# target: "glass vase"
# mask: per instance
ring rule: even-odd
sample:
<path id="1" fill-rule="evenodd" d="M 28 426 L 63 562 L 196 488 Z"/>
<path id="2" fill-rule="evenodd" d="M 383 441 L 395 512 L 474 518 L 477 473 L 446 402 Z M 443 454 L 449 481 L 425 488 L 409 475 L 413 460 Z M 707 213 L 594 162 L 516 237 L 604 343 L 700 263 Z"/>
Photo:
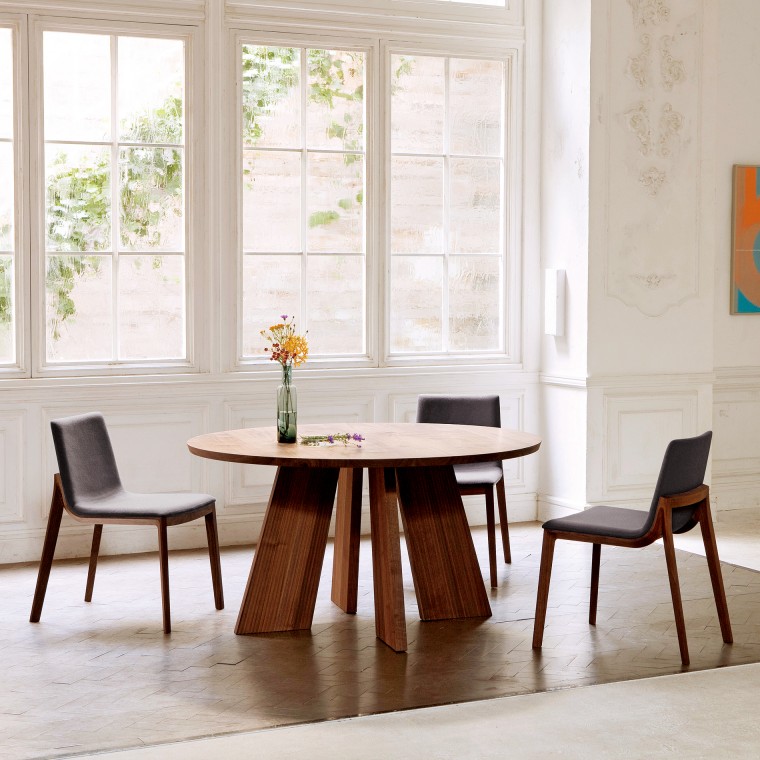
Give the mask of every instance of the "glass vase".
<path id="1" fill-rule="evenodd" d="M 277 437 L 278 443 L 296 443 L 297 435 L 297 392 L 292 383 L 292 364 L 282 366 L 283 373 L 281 385 L 277 388 Z"/>

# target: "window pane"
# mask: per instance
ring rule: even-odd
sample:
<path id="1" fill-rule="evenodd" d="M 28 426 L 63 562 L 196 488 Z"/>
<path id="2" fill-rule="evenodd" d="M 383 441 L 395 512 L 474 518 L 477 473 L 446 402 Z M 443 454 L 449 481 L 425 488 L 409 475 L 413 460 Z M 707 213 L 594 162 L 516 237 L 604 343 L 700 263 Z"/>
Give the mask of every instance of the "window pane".
<path id="1" fill-rule="evenodd" d="M 0 251 L 12 251 L 14 247 L 14 234 L 13 230 L 14 220 L 14 167 L 13 144 L 9 142 L 0 142 Z"/>
<path id="2" fill-rule="evenodd" d="M 503 349 L 502 289 L 501 274 L 504 260 L 503 117 L 505 66 L 503 61 L 395 55 L 392 59 L 391 120 L 393 126 L 390 188 L 392 273 L 391 288 L 390 349 L 392 353 L 494 351 Z M 415 254 L 426 254 L 432 259 L 427 269 L 422 266 L 422 257 Z M 435 122 L 435 131 L 424 131 Z"/>
<path id="3" fill-rule="evenodd" d="M 301 153 L 281 151 L 254 151 L 246 150 L 243 157 L 243 246 L 245 251 L 266 252 L 301 252 Z"/>
<path id="4" fill-rule="evenodd" d="M 113 353 L 112 337 L 113 333 L 112 314 L 112 262 L 109 256 L 54 256 L 47 256 L 46 279 L 47 358 L 50 361 L 80 361 L 109 359 Z"/>
<path id="5" fill-rule="evenodd" d="M 242 356 L 264 356 L 264 347 L 268 345 L 259 332 L 269 327 L 280 314 L 300 315 L 301 269 L 301 256 L 279 256 L 245 255 L 243 259 L 243 308 L 242 321 L 243 337 Z M 301 321 L 297 318 L 299 326 Z"/>
<path id="6" fill-rule="evenodd" d="M 5 28 L 0 28 L 0 139 L 13 139 L 13 116 L 14 112 L 13 103 L 13 41 L 12 30 Z"/>
<path id="7" fill-rule="evenodd" d="M 120 231 L 121 245 L 124 250 L 182 251 L 184 234 L 183 193 L 183 150 L 178 148 L 127 148 L 120 151 Z"/>
<path id="8" fill-rule="evenodd" d="M 242 86 L 243 144 L 264 147 L 301 147 L 301 130 L 300 49 L 243 45 L 242 52 L 243 82 Z"/>
<path id="9" fill-rule="evenodd" d="M 185 219 L 184 78 L 184 41 L 171 39 L 44 32 L 44 57 L 46 193 L 46 357 L 49 362 L 109 362 L 183 359 L 186 355 Z M 118 209 L 112 209 L 112 198 L 118 198 Z"/>
<path id="10" fill-rule="evenodd" d="M 47 140 L 73 140 L 87 142 L 109 140 L 111 136 L 111 68 L 110 51 L 111 37 L 104 35 L 44 32 L 44 94 L 45 136 Z"/>
<path id="11" fill-rule="evenodd" d="M 464 59 L 451 59 L 450 64 L 450 78 L 451 152 L 455 154 L 502 156 L 502 128 L 503 78 L 504 64 L 499 61 L 491 61 Z"/>
<path id="12" fill-rule="evenodd" d="M 182 256 L 140 256 L 120 256 L 118 281 L 119 325 L 119 358 L 123 360 L 180 358 L 185 355 L 184 340 L 184 261 Z"/>
<path id="13" fill-rule="evenodd" d="M 184 46 L 182 41 L 150 38 L 120 37 L 118 41 L 119 111 L 119 125 L 121 139 L 126 142 L 170 143 L 179 145 L 183 138 L 184 66 Z"/>
<path id="14" fill-rule="evenodd" d="M 449 261 L 449 340 L 451 349 L 461 351 L 484 350 L 498 350 L 500 346 L 500 279 L 501 258 L 497 256 L 452 256 Z"/>
<path id="15" fill-rule="evenodd" d="M 351 154 L 310 154 L 308 166 L 308 247 L 310 252 L 360 253 L 364 250 L 363 205 L 364 184 L 363 179 L 364 162 L 363 157 Z"/>
<path id="16" fill-rule="evenodd" d="M 15 356 L 14 307 L 15 309 L 13 260 L 12 256 L 0 256 L 0 363 L 14 363 Z"/>
<path id="17" fill-rule="evenodd" d="M 443 259 L 439 257 L 411 256 L 399 256 L 392 259 L 391 270 L 391 351 L 397 353 L 424 352 L 442 351 L 442 301 Z"/>
<path id="18" fill-rule="evenodd" d="M 442 153 L 443 147 L 445 108 L 445 59 L 425 56 L 392 55 L 392 105 L 391 128 L 392 149 L 393 153 Z"/>
<path id="19" fill-rule="evenodd" d="M 109 147 L 49 144 L 46 147 L 46 175 L 47 179 L 46 210 L 47 249 L 53 251 L 102 251 L 111 249 L 111 179 L 110 152 Z"/>
<path id="20" fill-rule="evenodd" d="M 443 191 L 444 169 L 443 160 L 438 158 L 417 158 L 404 156 L 392 158 L 391 227 L 392 253 L 443 253 Z"/>
<path id="21" fill-rule="evenodd" d="M 309 331 L 310 355 L 360 354 L 365 352 L 365 215 L 364 98 L 365 54 L 361 52 L 245 45 L 242 49 L 243 81 L 242 253 L 243 263 L 242 356 L 263 356 L 265 344 L 259 333 L 279 314 L 297 314 L 299 329 Z"/>
<path id="22" fill-rule="evenodd" d="M 364 256 L 311 256 L 308 260 L 307 276 L 309 337 L 310 349 L 316 354 L 360 354 L 364 352 Z"/>
<path id="23" fill-rule="evenodd" d="M 348 150 L 362 150 L 364 145 L 364 54 L 357 52 L 334 51 L 310 49 L 308 53 L 308 101 L 306 121 L 307 129 L 307 147 L 312 148 Z"/>
<path id="24" fill-rule="evenodd" d="M 501 249 L 501 160 L 451 159 L 451 246 L 454 253 L 498 253 Z"/>

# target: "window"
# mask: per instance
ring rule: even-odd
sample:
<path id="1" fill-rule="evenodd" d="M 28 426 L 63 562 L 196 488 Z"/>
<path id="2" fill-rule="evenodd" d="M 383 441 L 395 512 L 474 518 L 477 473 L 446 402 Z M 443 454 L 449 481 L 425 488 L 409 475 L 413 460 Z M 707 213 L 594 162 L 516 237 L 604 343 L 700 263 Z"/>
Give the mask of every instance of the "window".
<path id="1" fill-rule="evenodd" d="M 366 259 L 365 52 L 298 47 L 277 47 L 246 44 L 242 46 L 242 172 L 243 192 L 242 357 L 262 356 L 265 345 L 259 331 L 282 313 L 297 315 L 299 330 L 309 330 L 310 356 L 360 356 L 366 352 Z"/>
<path id="2" fill-rule="evenodd" d="M 16 365 L 15 284 L 16 237 L 15 232 L 16 203 L 15 198 L 14 121 L 14 89 L 13 30 L 0 27 L 0 365 Z"/>
<path id="3" fill-rule="evenodd" d="M 504 218 L 504 106 L 505 62 L 495 60 L 404 55 L 392 55 L 390 209 L 390 354 L 497 352 L 504 350 L 504 273 L 505 269 Z"/>
<path id="4" fill-rule="evenodd" d="M 186 358 L 185 229 L 185 53 L 183 40 L 46 30 L 43 35 L 44 123 L 45 358 L 48 365 L 125 363 L 182 360 Z"/>
<path id="5" fill-rule="evenodd" d="M 280 314 L 296 315 L 300 328 L 309 330 L 312 355 L 339 362 L 371 356 L 366 346 L 379 345 L 386 334 L 386 358 L 391 363 L 421 356 L 454 357 L 506 354 L 507 217 L 506 116 L 508 59 L 394 51 L 387 56 L 386 87 L 387 139 L 367 134 L 366 125 L 380 123 L 366 114 L 365 101 L 382 101 L 380 91 L 365 96 L 367 52 L 242 44 L 242 345 L 238 354 L 244 361 L 263 356 L 264 344 L 258 332 Z M 385 201 L 381 204 L 367 196 L 367 176 L 380 173 L 385 177 Z M 366 274 L 384 270 L 384 294 Z M 376 220 L 372 229 L 387 231 L 366 242 L 369 220 Z M 373 307 L 383 320 L 370 319 Z M 375 147 L 365 154 L 365 142 Z"/>

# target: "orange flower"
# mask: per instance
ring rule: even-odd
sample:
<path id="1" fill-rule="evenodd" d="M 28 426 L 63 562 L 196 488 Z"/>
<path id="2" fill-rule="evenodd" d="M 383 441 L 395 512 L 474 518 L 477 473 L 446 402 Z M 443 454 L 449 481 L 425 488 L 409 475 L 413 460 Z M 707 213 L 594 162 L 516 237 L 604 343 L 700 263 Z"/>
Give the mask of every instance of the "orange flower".
<path id="1" fill-rule="evenodd" d="M 295 331 L 295 322 L 292 316 L 289 320 L 287 315 L 282 315 L 283 322 L 271 325 L 268 330 L 262 330 L 261 334 L 271 345 L 263 350 L 270 355 L 271 360 L 276 361 L 284 367 L 291 366 L 298 366 L 306 361 L 308 354 L 308 342 L 306 334 L 298 336 Z"/>

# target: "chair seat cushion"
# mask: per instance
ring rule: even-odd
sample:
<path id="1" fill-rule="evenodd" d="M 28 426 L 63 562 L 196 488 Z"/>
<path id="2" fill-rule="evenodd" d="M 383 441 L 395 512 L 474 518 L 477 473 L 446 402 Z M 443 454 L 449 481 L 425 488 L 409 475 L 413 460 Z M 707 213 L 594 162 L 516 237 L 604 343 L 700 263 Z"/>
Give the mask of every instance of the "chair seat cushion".
<path id="1" fill-rule="evenodd" d="M 502 469 L 499 462 L 485 462 L 469 464 L 455 465 L 454 470 L 457 482 L 460 487 L 486 487 L 495 485 L 502 477 Z"/>
<path id="2" fill-rule="evenodd" d="M 624 508 L 604 506 L 598 506 L 569 516 L 552 519 L 543 524 L 543 528 L 547 530 L 575 533 L 580 533 L 626 539 L 634 539 L 642 536 L 646 532 L 649 512 Z"/>
<path id="3" fill-rule="evenodd" d="M 122 490 L 111 493 L 102 499 L 83 501 L 71 506 L 74 513 L 83 517 L 92 518 L 96 517 L 111 518 L 155 519 L 172 516 L 180 516 L 206 506 L 214 505 L 215 499 L 211 495 L 199 493 L 135 493 Z"/>

